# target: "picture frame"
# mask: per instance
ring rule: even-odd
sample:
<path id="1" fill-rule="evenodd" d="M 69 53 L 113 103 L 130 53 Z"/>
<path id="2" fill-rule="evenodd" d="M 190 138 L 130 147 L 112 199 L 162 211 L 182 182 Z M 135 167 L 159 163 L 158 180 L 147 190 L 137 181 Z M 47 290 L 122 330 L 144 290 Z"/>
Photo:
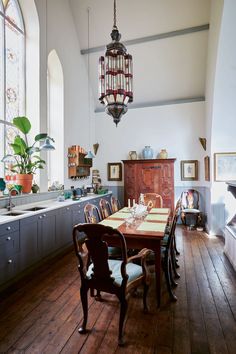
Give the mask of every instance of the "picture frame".
<path id="1" fill-rule="evenodd" d="M 205 156 L 204 159 L 204 163 L 205 177 L 205 181 L 210 181 L 210 158 L 209 156 Z"/>
<path id="2" fill-rule="evenodd" d="M 191 181 L 198 180 L 198 160 L 182 160 L 181 163 L 181 180 L 184 181 Z"/>
<path id="3" fill-rule="evenodd" d="M 221 152 L 219 153 L 215 153 L 214 156 L 214 180 L 220 182 L 231 181 L 235 181 L 236 179 L 236 152 Z"/>
<path id="4" fill-rule="evenodd" d="M 117 162 L 111 162 L 113 163 L 108 163 L 108 181 L 121 181 L 122 179 L 122 163 Z"/>

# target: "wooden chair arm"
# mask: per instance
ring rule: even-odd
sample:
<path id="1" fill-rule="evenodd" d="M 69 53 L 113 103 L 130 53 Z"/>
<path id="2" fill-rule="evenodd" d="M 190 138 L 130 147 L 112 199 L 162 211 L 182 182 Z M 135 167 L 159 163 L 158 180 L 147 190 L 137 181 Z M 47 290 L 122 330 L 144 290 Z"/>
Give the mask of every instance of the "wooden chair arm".
<path id="1" fill-rule="evenodd" d="M 151 250 L 146 248 L 144 248 L 136 255 L 132 256 L 127 259 L 127 263 L 128 263 L 134 260 L 140 259 L 142 260 L 146 258 L 151 252 Z"/>

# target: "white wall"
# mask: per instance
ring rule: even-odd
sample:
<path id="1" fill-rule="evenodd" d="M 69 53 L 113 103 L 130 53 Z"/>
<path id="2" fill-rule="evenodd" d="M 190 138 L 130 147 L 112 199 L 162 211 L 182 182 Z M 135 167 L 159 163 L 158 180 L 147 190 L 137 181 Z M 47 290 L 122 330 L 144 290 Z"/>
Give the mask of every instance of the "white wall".
<path id="1" fill-rule="evenodd" d="M 116 128 L 111 117 L 103 113 L 97 113 L 95 119 L 95 124 L 96 140 L 100 145 L 95 161 L 95 165 L 100 171 L 103 184 L 108 184 L 107 179 L 107 162 L 118 162 L 123 159 L 128 159 L 128 152 L 135 149 L 140 155 L 145 145 L 150 145 L 154 151 L 155 158 L 162 148 L 167 148 L 169 158 L 176 158 L 175 169 L 175 182 L 176 186 L 187 186 L 191 185 L 200 186 L 204 185 L 204 180 L 203 161 L 204 151 L 198 140 L 199 136 L 204 136 L 205 126 L 205 105 L 203 101 L 198 103 L 193 103 L 137 109 L 131 109 L 122 117 L 121 121 Z M 180 181 L 180 160 L 199 160 L 199 181 L 189 182 Z M 123 185 L 123 182 L 109 182 L 109 185 Z"/>

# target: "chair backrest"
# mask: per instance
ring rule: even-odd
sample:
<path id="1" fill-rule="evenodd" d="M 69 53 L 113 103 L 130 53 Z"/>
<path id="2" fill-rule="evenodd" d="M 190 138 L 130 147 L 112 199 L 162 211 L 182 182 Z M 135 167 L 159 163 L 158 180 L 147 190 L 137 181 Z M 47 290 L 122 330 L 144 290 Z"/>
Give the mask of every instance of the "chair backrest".
<path id="1" fill-rule="evenodd" d="M 187 208 L 188 209 L 199 209 L 199 192 L 193 189 L 190 189 L 183 192 L 182 193 L 180 199 L 181 204 L 181 208 L 182 210 Z"/>
<path id="2" fill-rule="evenodd" d="M 75 252 L 79 262 L 79 269 L 82 281 L 89 281 L 89 279 L 101 289 L 105 290 L 108 286 L 113 284 L 114 280 L 111 276 L 111 272 L 109 268 L 108 259 L 108 245 L 104 237 L 108 236 L 117 237 L 119 241 L 122 254 L 121 272 L 122 280 L 122 286 L 126 285 L 128 278 L 126 271 L 127 257 L 127 249 L 125 239 L 122 233 L 110 227 L 99 224 L 79 224 L 74 226 L 73 231 L 73 240 Z M 88 280 L 87 273 L 90 263 L 94 263 Z M 80 237 L 81 233 L 86 237 Z"/>
<path id="3" fill-rule="evenodd" d="M 95 224 L 101 221 L 102 220 L 100 212 L 96 205 L 94 205 L 89 203 L 85 205 L 84 210 L 84 214 L 86 223 L 93 224 Z"/>
<path id="4" fill-rule="evenodd" d="M 111 198 L 111 207 L 112 213 L 114 213 L 121 209 L 121 206 L 119 200 L 113 196 Z"/>
<path id="5" fill-rule="evenodd" d="M 155 208 L 162 208 L 163 206 L 163 201 L 162 196 L 156 193 L 145 193 L 144 196 L 144 204 L 150 208 L 154 207 Z"/>
<path id="6" fill-rule="evenodd" d="M 178 213 L 178 211 L 180 210 L 176 209 L 173 215 L 170 226 L 170 230 L 167 242 L 167 245 L 165 249 L 165 256 L 167 257 L 171 251 L 171 247 L 173 246 L 173 242 L 175 234 L 176 226 L 177 225 Z"/>
<path id="7" fill-rule="evenodd" d="M 103 220 L 104 219 L 108 217 L 108 216 L 112 214 L 111 207 L 109 203 L 106 199 L 102 198 L 101 198 L 99 202 L 101 216 Z"/>

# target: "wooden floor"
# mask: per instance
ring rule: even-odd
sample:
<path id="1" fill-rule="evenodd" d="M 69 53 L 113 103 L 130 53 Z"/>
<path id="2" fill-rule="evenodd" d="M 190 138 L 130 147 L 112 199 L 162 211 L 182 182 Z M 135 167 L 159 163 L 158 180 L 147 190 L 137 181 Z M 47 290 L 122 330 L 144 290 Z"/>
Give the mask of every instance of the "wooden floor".
<path id="1" fill-rule="evenodd" d="M 80 335 L 77 330 L 82 318 L 81 304 L 79 297 L 79 286 L 80 282 L 75 257 L 73 253 L 68 254 L 34 275 L 26 284 L 22 284 L 19 289 L 0 301 L 1 310 L 0 323 L 0 353 L 31 354 L 38 353 L 56 354 L 95 353 L 132 353 L 181 354 L 236 353 L 236 278 L 235 273 L 223 253 L 223 244 L 222 239 L 217 237 L 209 238 L 204 233 L 188 231 L 180 227 L 177 230 L 177 242 L 181 255 L 179 259 L 181 277 L 176 292 L 178 299 L 177 303 L 170 303 L 164 286 L 162 296 L 162 304 L 160 311 L 156 309 L 154 286 L 154 278 L 148 297 L 150 310 L 149 314 L 142 314 L 142 302 L 140 297 L 131 297 L 129 301 L 129 307 L 126 325 L 126 346 L 122 348 L 117 346 L 117 335 L 119 308 L 117 300 L 112 296 L 104 295 L 105 302 L 97 302 L 92 299 L 89 303 L 89 319 L 88 326 L 91 330 L 88 335 Z"/>

